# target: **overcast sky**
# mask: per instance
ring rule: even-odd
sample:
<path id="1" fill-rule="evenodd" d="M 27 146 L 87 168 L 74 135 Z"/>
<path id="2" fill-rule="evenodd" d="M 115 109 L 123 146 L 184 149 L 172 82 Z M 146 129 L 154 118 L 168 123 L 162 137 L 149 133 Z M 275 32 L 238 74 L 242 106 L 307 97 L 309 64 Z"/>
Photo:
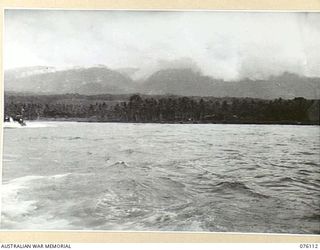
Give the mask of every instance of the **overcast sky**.
<path id="1" fill-rule="evenodd" d="M 192 12 L 94 11 L 13 10 L 5 10 L 5 40 L 4 63 L 5 69 L 40 65 L 60 67 L 103 65 L 113 68 L 135 67 L 140 69 L 138 76 L 142 77 L 160 68 L 171 67 L 192 67 L 199 68 L 204 74 L 227 80 L 247 77 L 257 79 L 267 78 L 271 75 L 277 75 L 287 71 L 308 76 L 320 76 L 320 13 L 294 13 L 204 12 L 196 11 Z"/>

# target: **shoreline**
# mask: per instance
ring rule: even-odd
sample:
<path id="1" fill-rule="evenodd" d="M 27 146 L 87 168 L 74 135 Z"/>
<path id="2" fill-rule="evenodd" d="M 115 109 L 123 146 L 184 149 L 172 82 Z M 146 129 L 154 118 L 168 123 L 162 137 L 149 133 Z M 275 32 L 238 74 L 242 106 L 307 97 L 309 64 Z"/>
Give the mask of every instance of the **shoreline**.
<path id="1" fill-rule="evenodd" d="M 206 124 L 215 124 L 236 125 L 281 125 L 314 126 L 320 126 L 320 124 L 316 122 L 304 122 L 282 121 L 246 121 L 216 121 L 212 122 L 198 121 L 157 121 L 153 122 L 149 121 L 129 121 L 107 120 L 94 120 L 86 118 L 43 118 L 45 119 L 31 120 L 26 120 L 26 122 L 38 121 L 39 122 L 73 122 L 86 123 L 84 122 L 91 123 L 121 123 L 144 124 L 182 124 L 180 125 L 187 124 L 199 124 L 197 125 Z"/>

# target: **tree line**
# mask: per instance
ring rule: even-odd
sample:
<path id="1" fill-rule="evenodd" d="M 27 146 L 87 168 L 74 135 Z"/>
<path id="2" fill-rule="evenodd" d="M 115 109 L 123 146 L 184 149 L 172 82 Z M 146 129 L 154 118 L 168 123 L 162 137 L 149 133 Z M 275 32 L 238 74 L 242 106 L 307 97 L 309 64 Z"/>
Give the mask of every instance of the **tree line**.
<path id="1" fill-rule="evenodd" d="M 319 124 L 319 100 L 310 100 L 300 97 L 289 100 L 282 99 L 266 100 L 247 98 L 204 98 L 192 97 L 170 96 L 154 97 L 135 94 L 129 97 L 125 100 L 106 100 L 100 99 L 95 102 L 92 98 L 88 101 L 75 101 L 71 98 L 67 99 L 57 98 L 30 98 L 28 99 L 15 97 L 13 98 L 5 98 L 5 114 L 9 116 L 23 115 L 25 119 L 29 120 L 44 119 L 60 119 L 109 122 L 141 122 L 164 123 L 277 123 L 300 124 Z"/>

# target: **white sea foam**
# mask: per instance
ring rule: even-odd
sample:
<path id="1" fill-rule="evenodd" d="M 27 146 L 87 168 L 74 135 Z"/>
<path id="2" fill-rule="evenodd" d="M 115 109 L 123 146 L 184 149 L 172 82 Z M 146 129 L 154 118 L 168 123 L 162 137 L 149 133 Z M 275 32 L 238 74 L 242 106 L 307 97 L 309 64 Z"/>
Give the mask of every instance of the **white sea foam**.
<path id="1" fill-rule="evenodd" d="M 11 124 L 6 124 L 5 122 L 4 127 L 6 129 L 21 129 L 38 128 L 55 127 L 57 126 L 57 123 L 55 122 L 42 122 L 30 121 L 26 121 L 26 125 L 25 126 L 21 126 L 21 125 L 17 123 Z"/>
<path id="2" fill-rule="evenodd" d="M 63 174 L 48 176 L 26 176 L 17 178 L 10 181 L 2 184 L 1 188 L 2 208 L 2 225 L 7 228 L 26 229 L 42 228 L 45 224 L 47 229 L 51 229 L 66 228 L 68 222 L 65 220 L 53 220 L 53 223 L 49 223 L 50 215 L 46 214 L 37 214 L 34 216 L 29 216 L 30 214 L 34 214 L 38 208 L 37 201 L 38 203 L 37 197 L 34 197 L 34 199 L 30 199 L 30 195 L 28 193 L 32 187 L 35 181 L 39 181 L 50 182 L 50 180 L 63 178 L 71 174 L 70 173 Z M 28 196 L 28 199 L 24 198 Z"/>
<path id="3" fill-rule="evenodd" d="M 1 188 L 2 204 L 2 222 L 5 222 L 7 217 L 17 218 L 30 211 L 35 209 L 34 203 L 36 202 L 33 200 L 24 200 L 24 201 L 19 199 L 20 193 L 24 192 L 28 187 L 28 182 L 40 178 L 37 176 L 28 176 L 26 177 L 18 178 L 11 181 L 5 184 L 2 184 Z"/>
<path id="4" fill-rule="evenodd" d="M 12 162 L 14 160 L 8 159 L 3 159 L 3 162 Z"/>
<path id="5" fill-rule="evenodd" d="M 23 128 L 41 128 L 52 127 L 56 127 L 57 125 L 57 123 L 53 122 L 42 122 L 32 121 L 28 121 L 26 126 L 20 127 Z"/>

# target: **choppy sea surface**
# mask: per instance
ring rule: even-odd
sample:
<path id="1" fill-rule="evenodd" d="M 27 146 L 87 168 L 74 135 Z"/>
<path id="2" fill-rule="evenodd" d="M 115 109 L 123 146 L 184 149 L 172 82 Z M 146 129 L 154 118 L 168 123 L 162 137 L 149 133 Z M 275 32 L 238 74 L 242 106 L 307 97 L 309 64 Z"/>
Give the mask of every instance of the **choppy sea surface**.
<path id="1" fill-rule="evenodd" d="M 52 122 L 29 122 L 27 127 L 4 130 L 3 175 L 1 190 L 2 200 L 1 229 L 54 230 L 112 230 L 165 231 L 197 231 L 320 234 L 320 128 L 316 126 L 182 124 L 143 124 Z"/>

